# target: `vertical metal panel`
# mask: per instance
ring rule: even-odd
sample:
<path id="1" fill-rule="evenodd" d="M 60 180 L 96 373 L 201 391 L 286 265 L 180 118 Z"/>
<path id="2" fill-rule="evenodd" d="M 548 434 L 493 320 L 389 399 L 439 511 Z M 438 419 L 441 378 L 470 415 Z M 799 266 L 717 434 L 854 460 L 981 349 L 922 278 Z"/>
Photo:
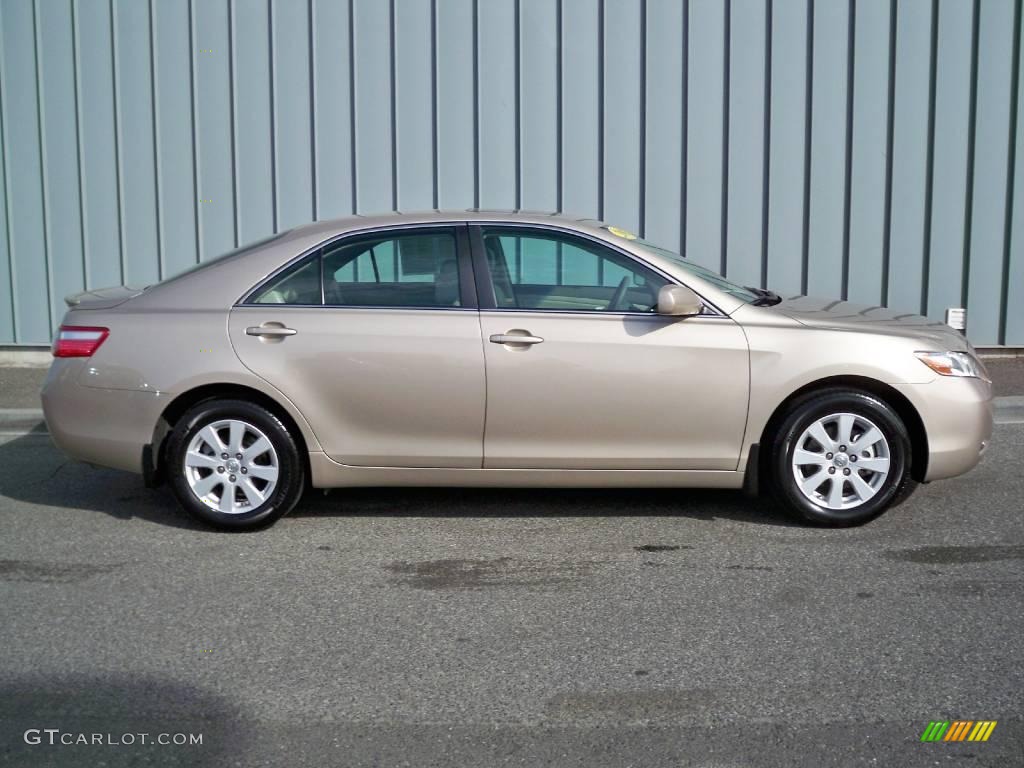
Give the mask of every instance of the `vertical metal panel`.
<path id="1" fill-rule="evenodd" d="M 475 98 L 475 0 L 445 0 L 435 3 L 436 22 L 435 26 L 437 81 L 437 113 L 436 118 L 437 140 L 437 182 L 439 207 L 468 208 L 475 204 L 476 125 Z"/>
<path id="2" fill-rule="evenodd" d="M 203 261 L 234 247 L 234 177 L 232 165 L 232 127 L 228 6 L 224 3 L 193 2 L 193 58 L 195 70 L 195 120 L 197 141 L 200 254 Z"/>
<path id="3" fill-rule="evenodd" d="M 7 146 L 5 124 L 5 108 L 3 66 L 4 61 L 2 35 L 0 35 L 0 340 L 6 341 L 15 339 L 15 316 L 12 286 L 12 255 L 9 247 L 8 208 L 8 178 L 6 164 Z M 3 24 L 3 6 L 0 4 L 0 28 Z"/>
<path id="4" fill-rule="evenodd" d="M 568 212 L 597 216 L 601 214 L 601 158 L 600 141 L 603 133 L 600 114 L 601 96 L 602 56 L 600 40 L 601 11 L 598 5 L 562 0 L 562 146 L 562 208 Z"/>
<path id="5" fill-rule="evenodd" d="M 478 2 L 477 59 L 478 72 L 477 95 L 479 203 L 484 208 L 513 208 L 519 204 L 518 170 L 516 164 L 518 135 L 516 49 L 518 32 L 517 3 L 512 0 L 488 0 Z"/>
<path id="6" fill-rule="evenodd" d="M 936 69 L 935 120 L 933 141 L 934 165 L 932 184 L 932 202 L 926 311 L 940 316 L 944 307 L 961 306 L 961 291 L 967 188 L 968 140 L 972 79 L 972 39 L 973 17 L 972 4 L 958 0 L 940 0 L 938 18 L 938 45 L 936 53 Z"/>
<path id="7" fill-rule="evenodd" d="M 1013 62 L 1014 9 L 1012 0 L 985 0 L 980 6 L 978 34 L 977 97 L 971 227 L 967 271 L 967 304 L 970 308 L 969 323 L 975 340 L 982 343 L 997 343 L 999 335 L 1001 298 L 993 289 L 1001 284 L 1002 277 L 1005 228 L 1008 150 L 1007 136 L 1010 124 L 1010 103 L 1006 94 L 1010 93 Z"/>
<path id="8" fill-rule="evenodd" d="M 1024 14 L 1021 9 L 1021 0 L 1017 0 L 1017 57 L 1015 62 L 1017 69 L 1016 113 L 1015 132 L 1009 137 L 1014 149 L 1013 184 L 1009 201 L 1011 210 L 1010 233 L 1008 238 L 1003 279 L 1004 307 L 1004 330 L 1000 343 L 1024 344 L 1024 116 L 1022 112 L 1024 106 L 1024 72 L 1024 47 L 1021 43 L 1024 30 Z"/>
<path id="9" fill-rule="evenodd" d="M 13 304 L 16 315 L 16 341 L 46 342 L 50 337 L 49 307 L 52 300 L 45 235 L 42 163 L 37 85 L 34 8 L 32 0 L 4 3 L 0 37 L 3 55 L 4 135 L 8 201 L 8 223 L 13 282 Z"/>
<path id="10" fill-rule="evenodd" d="M 421 210 L 433 207 L 433 172 L 434 118 L 433 98 L 432 43 L 431 34 L 424 34 L 431 29 L 432 8 L 430 0 L 407 0 L 400 5 L 401 11 L 395 18 L 395 69 L 398 208 L 404 210 Z"/>
<path id="11" fill-rule="evenodd" d="M 189 45 L 189 16 L 187 2 L 153 2 L 152 6 L 154 35 L 154 87 L 160 207 L 160 245 L 165 276 L 177 273 L 196 262 L 195 226 L 196 206 L 192 158 L 192 96 L 187 75 L 191 56 Z"/>
<path id="12" fill-rule="evenodd" d="M 604 218 L 620 226 L 643 233 L 643 214 L 641 196 L 642 143 L 643 139 L 641 95 L 645 86 L 640 74 L 643 51 L 640 5 L 629 0 L 605 0 L 604 49 L 604 133 L 603 176 Z"/>
<path id="13" fill-rule="evenodd" d="M 244 243 L 257 239 L 273 232 L 276 225 L 273 158 L 273 123 L 271 115 L 272 79 L 270 64 L 271 38 L 269 0 L 235 0 L 233 22 L 234 37 L 235 111 L 238 127 L 235 141 L 239 240 Z"/>
<path id="14" fill-rule="evenodd" d="M 286 229 L 313 219 L 311 152 L 312 120 L 310 76 L 309 24 L 308 3 L 274 2 L 273 25 L 275 58 L 273 62 L 274 72 L 276 156 L 277 160 L 276 183 L 280 229 Z M 386 109 L 388 103 L 386 98 L 380 98 Z M 380 3 L 384 8 L 385 20 L 387 16 L 386 4 Z M 393 207 L 389 197 L 388 207 Z"/>
<path id="15" fill-rule="evenodd" d="M 76 0 L 76 10 L 78 67 L 79 113 L 82 152 L 80 157 L 85 241 L 84 248 L 86 287 L 96 287 L 117 284 L 122 281 L 121 268 L 120 218 L 116 154 L 116 143 L 112 63 L 110 6 L 106 0 Z"/>
<path id="16" fill-rule="evenodd" d="M 786 295 L 799 294 L 802 283 L 802 257 L 805 209 L 804 205 L 805 155 L 805 126 L 807 106 L 808 0 L 774 0 L 772 11 L 772 45 L 769 171 L 768 200 L 767 285 Z"/>
<path id="17" fill-rule="evenodd" d="M 744 285 L 760 285 L 761 279 L 763 194 L 766 54 L 765 34 L 767 4 L 756 0 L 733 0 L 730 26 L 728 180 L 727 277 Z"/>
<path id="18" fill-rule="evenodd" d="M 814 6 L 813 86 L 812 93 L 810 191 L 808 234 L 809 258 L 807 280 L 808 292 L 814 295 L 839 297 L 843 287 L 844 237 L 846 203 L 847 103 L 850 5 L 846 2 L 816 2 Z"/>
<path id="19" fill-rule="evenodd" d="M 37 39 L 39 43 L 40 80 L 46 85 L 41 90 L 42 139 L 44 150 L 45 166 L 43 170 L 47 204 L 46 235 L 50 256 L 51 278 L 51 292 L 55 298 L 51 306 L 51 323 L 57 323 L 63 313 L 62 297 L 82 290 L 84 286 L 80 193 L 78 178 L 78 153 L 74 50 L 71 18 L 64 4 L 37 2 Z M 46 119 L 48 115 L 58 119 Z"/>
<path id="20" fill-rule="evenodd" d="M 83 286 L 152 281 L 246 241 L 315 218 L 401 208 L 520 207 L 594 215 L 641 232 L 747 284 L 762 283 L 789 295 L 800 290 L 942 315 L 945 308 L 966 302 L 973 341 L 1024 344 L 1024 202 L 1019 89 L 1021 0 L 229 0 L 4 0 L 0 13 L 0 342 L 46 343 L 62 310 L 60 297 Z"/>
<path id="21" fill-rule="evenodd" d="M 558 206 L 558 156 L 559 145 L 557 111 L 558 82 L 558 52 L 557 5 L 554 0 L 520 0 L 521 43 L 520 48 L 521 130 L 520 174 L 523 202 L 531 208 L 542 210 L 555 210 Z"/>
<path id="22" fill-rule="evenodd" d="M 351 116 L 349 53 L 349 15 L 347 2 L 316 0 L 313 8 L 314 58 L 313 76 L 315 80 L 316 107 L 315 116 L 316 177 L 318 192 L 318 218 L 329 218 L 353 213 L 352 187 Z"/>
<path id="23" fill-rule="evenodd" d="M 931 0 L 897 3 L 895 91 L 893 123 L 891 219 L 889 250 L 888 304 L 914 310 L 919 307 L 927 244 L 924 239 L 929 135 L 929 95 L 931 68 Z"/>
<path id="24" fill-rule="evenodd" d="M 854 34 L 853 106 L 849 216 L 849 248 L 847 274 L 848 296 L 851 301 L 876 305 L 881 301 L 884 270 L 886 185 L 887 161 L 888 155 L 889 25 L 891 0 L 861 0 L 857 5 L 856 22 Z"/>
<path id="25" fill-rule="evenodd" d="M 389 3 L 378 0 L 354 0 L 355 77 L 357 184 L 357 208 L 360 213 L 385 211 L 394 207 L 392 140 L 390 13 Z"/>
<path id="26" fill-rule="evenodd" d="M 114 4 L 114 25 L 115 79 L 118 96 L 117 113 L 121 168 L 122 208 L 122 254 L 124 266 L 124 281 L 128 284 L 148 284 L 160 279 L 157 235 L 156 172 L 154 165 L 154 148 L 149 8 L 147 4 L 125 0 L 116 0 Z"/>
<path id="27" fill-rule="evenodd" d="M 690 0 L 688 25 L 689 37 L 687 72 L 688 82 L 687 129 L 686 256 L 698 263 L 718 270 L 725 261 L 724 244 L 721 238 L 723 173 L 724 136 L 725 132 L 724 113 L 725 5 L 718 0 Z"/>
<path id="28" fill-rule="evenodd" d="M 683 93 L 684 54 L 683 35 L 685 6 L 678 0 L 648 0 L 646 23 L 646 66 L 647 72 L 645 102 L 646 149 L 645 156 L 645 237 L 669 248 L 680 248 L 680 214 L 682 203 L 682 144 L 680 127 L 684 118 L 682 101 Z"/>

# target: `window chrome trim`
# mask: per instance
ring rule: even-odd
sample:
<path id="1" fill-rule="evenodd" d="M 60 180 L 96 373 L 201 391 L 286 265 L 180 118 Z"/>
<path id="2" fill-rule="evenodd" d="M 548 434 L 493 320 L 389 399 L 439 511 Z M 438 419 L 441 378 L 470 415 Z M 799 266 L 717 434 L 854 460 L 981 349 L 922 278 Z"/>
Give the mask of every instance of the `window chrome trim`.
<path id="1" fill-rule="evenodd" d="M 530 229 L 558 233 L 579 238 L 609 249 L 629 259 L 666 280 L 670 285 L 680 285 L 694 291 L 702 301 L 706 309 L 713 310 L 707 315 L 702 314 L 696 316 L 719 316 L 728 318 L 729 316 L 701 293 L 690 286 L 680 282 L 678 278 L 634 254 L 606 240 L 588 233 L 553 225 L 504 221 L 471 220 L 467 222 L 471 231 L 475 228 L 481 230 L 485 227 L 498 227 L 508 229 Z M 500 308 L 501 311 L 557 313 L 566 313 L 592 315 L 658 316 L 656 312 L 652 313 L 640 312 L 610 312 L 603 310 L 560 310 L 517 308 Z M 486 275 L 487 281 L 493 281 L 489 271 Z M 481 308 L 481 311 L 495 311 L 491 308 Z"/>
<path id="2" fill-rule="evenodd" d="M 602 310 L 582 310 L 535 308 L 481 308 L 478 312 L 491 314 L 498 313 L 520 313 L 543 314 L 549 315 L 554 314 L 584 315 L 588 316 L 607 317 L 659 318 L 665 320 L 673 320 L 677 322 L 684 320 L 700 318 L 711 319 L 732 319 L 727 315 L 715 312 L 710 312 L 687 316 L 672 316 L 660 314 L 656 311 L 650 312 L 617 312 Z"/>
<path id="3" fill-rule="evenodd" d="M 326 305 L 312 304 L 298 304 L 276 303 L 261 304 L 257 303 L 236 304 L 231 309 L 271 309 L 276 308 L 322 310 L 357 310 L 376 311 L 381 310 L 417 312 L 422 311 L 448 311 L 471 312 L 476 313 L 480 311 L 477 307 L 416 306 L 374 305 L 352 305 L 330 304 Z"/>

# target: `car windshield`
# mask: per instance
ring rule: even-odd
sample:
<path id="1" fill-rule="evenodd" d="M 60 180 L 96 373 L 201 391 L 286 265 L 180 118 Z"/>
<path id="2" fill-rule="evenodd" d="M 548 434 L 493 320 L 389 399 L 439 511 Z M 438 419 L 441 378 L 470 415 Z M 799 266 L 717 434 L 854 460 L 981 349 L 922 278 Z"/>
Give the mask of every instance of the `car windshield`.
<path id="1" fill-rule="evenodd" d="M 716 272 L 692 262 L 680 254 L 661 247 L 639 238 L 632 241 L 658 256 L 667 260 L 713 285 L 720 290 L 747 303 L 754 303 L 760 299 L 761 295 L 749 288 L 734 284 Z"/>
<path id="2" fill-rule="evenodd" d="M 287 232 L 280 232 L 244 245 L 214 257 L 190 266 L 163 279 L 159 284 L 167 283 L 211 266 L 269 243 L 283 236 Z M 147 285 L 147 289 L 153 285 Z"/>

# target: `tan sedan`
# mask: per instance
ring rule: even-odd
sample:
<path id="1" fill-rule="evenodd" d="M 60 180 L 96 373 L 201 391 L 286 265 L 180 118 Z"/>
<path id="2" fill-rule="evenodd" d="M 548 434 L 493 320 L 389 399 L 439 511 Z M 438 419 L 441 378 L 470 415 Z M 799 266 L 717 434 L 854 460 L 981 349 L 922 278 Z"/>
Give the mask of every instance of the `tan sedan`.
<path id="1" fill-rule="evenodd" d="M 703 487 L 767 490 L 804 521 L 833 526 L 863 524 L 906 496 L 916 483 L 958 476 L 977 464 L 991 433 L 991 383 L 964 337 L 920 316 L 805 297 L 783 300 L 768 291 L 744 287 L 615 227 L 557 215 L 472 211 L 349 218 L 303 226 L 235 251 L 145 290 L 120 287 L 71 296 L 42 395 L 49 430 L 60 449 L 81 460 L 143 474 L 150 485 L 167 480 L 185 510 L 215 526 L 238 529 L 267 525 L 293 508 L 306 487 L 398 486 Z"/>

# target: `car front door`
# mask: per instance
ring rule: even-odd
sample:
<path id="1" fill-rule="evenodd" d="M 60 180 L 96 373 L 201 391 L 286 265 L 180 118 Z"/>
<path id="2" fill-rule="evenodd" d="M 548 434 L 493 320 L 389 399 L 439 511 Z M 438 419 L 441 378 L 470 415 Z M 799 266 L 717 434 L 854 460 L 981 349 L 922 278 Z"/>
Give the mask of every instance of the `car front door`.
<path id="1" fill-rule="evenodd" d="M 241 362 L 288 397 L 309 422 L 327 455 L 336 461 L 355 466 L 430 467 L 481 467 L 485 394 L 483 353 L 465 225 L 454 226 L 401 228 L 347 236 L 327 244 L 258 286 L 230 313 L 230 337 Z"/>
<path id="2" fill-rule="evenodd" d="M 475 268 L 490 278 L 479 283 L 487 378 L 487 415 L 484 447 L 485 468 L 736 470 L 748 405 L 748 350 L 743 330 L 727 316 L 713 313 L 681 319 L 656 315 L 658 289 L 670 281 L 637 260 L 598 241 L 552 229 L 484 225 L 471 227 Z"/>

